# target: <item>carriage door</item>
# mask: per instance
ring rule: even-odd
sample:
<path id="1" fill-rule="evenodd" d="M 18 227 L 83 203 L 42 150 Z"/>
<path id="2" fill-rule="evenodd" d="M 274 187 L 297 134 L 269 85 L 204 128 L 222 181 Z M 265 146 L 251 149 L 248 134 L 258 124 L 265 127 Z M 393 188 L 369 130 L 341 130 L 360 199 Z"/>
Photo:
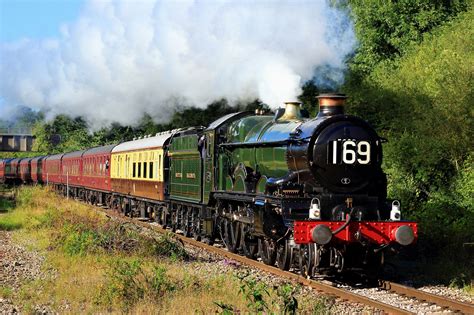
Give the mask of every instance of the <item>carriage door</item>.
<path id="1" fill-rule="evenodd" d="M 203 188 L 204 186 L 203 193 L 203 197 L 202 199 L 204 204 L 207 204 L 209 201 L 209 197 L 214 185 L 214 148 L 214 131 L 210 131 L 205 133 L 206 140 L 205 143 L 205 152 L 203 160 Z"/>

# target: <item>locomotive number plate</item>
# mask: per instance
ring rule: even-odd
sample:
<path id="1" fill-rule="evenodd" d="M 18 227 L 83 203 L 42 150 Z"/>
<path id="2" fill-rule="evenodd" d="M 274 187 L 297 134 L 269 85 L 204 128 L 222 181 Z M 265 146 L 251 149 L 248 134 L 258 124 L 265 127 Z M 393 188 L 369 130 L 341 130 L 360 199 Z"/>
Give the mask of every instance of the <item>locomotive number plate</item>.
<path id="1" fill-rule="evenodd" d="M 338 139 L 332 141 L 328 143 L 328 164 L 361 164 L 363 165 L 370 164 L 371 160 L 371 144 L 367 141 L 357 141 L 350 139 Z"/>

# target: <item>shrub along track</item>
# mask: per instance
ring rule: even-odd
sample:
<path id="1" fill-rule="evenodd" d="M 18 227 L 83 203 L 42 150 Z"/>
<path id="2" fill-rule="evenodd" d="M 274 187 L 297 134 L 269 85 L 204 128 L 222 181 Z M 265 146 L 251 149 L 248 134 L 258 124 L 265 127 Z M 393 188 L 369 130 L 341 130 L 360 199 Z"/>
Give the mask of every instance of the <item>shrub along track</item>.
<path id="1" fill-rule="evenodd" d="M 269 273 L 273 275 L 293 281 L 314 289 L 324 294 L 357 303 L 369 306 L 389 314 L 413 314 L 414 312 L 355 293 L 350 290 L 337 287 L 335 284 L 327 284 L 317 280 L 309 279 L 303 277 L 295 273 L 280 270 L 280 269 L 249 258 L 232 253 L 223 248 L 212 246 L 188 237 L 175 233 L 176 237 L 186 244 L 200 248 L 212 253 L 228 258 L 246 265 Z M 379 288 L 383 291 L 391 292 L 400 296 L 407 297 L 414 299 L 414 303 L 429 303 L 440 307 L 446 309 L 467 314 L 474 314 L 474 305 L 457 301 L 398 284 L 380 279 L 380 284 Z M 169 231 L 155 224 L 152 224 L 125 216 L 116 212 L 108 210 L 103 207 L 95 207 L 100 211 L 109 216 L 135 224 L 147 229 L 150 229 L 159 233 L 167 233 Z"/>

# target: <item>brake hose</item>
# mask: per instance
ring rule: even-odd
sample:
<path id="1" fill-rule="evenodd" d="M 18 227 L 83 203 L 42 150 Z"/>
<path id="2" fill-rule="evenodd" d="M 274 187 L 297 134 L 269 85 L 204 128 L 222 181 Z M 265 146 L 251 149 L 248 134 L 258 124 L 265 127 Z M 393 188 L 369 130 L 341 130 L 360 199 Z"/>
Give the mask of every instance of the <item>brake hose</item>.
<path id="1" fill-rule="evenodd" d="M 352 218 L 352 215 L 355 209 L 356 208 L 352 208 L 351 211 L 347 217 L 345 222 L 342 226 L 337 229 L 333 231 L 332 230 L 332 235 L 336 235 L 337 234 L 346 228 L 349 224 Z"/>

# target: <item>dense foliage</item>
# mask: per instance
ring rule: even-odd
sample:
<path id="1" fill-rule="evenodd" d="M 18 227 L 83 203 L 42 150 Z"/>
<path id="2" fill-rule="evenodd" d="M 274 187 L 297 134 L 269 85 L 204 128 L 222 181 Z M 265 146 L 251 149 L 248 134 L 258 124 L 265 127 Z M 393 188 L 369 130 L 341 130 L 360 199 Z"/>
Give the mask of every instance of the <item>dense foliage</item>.
<path id="1" fill-rule="evenodd" d="M 353 71 L 368 73 L 380 62 L 386 60 L 392 60 L 403 55 L 412 44 L 416 44 L 422 41 L 425 34 L 449 20 L 468 7 L 465 0 L 405 0 L 391 1 L 369 0 L 349 0 L 350 6 L 355 24 L 355 28 L 359 44 L 358 50 L 350 65 Z"/>
<path id="2" fill-rule="evenodd" d="M 474 73 L 474 13 L 472 2 L 452 1 L 368 1 L 360 2 L 354 1 L 353 11 L 356 15 L 356 29 L 362 45 L 351 63 L 352 70 L 343 90 L 350 96 L 349 111 L 368 119 L 388 141 L 385 147 L 385 170 L 389 176 L 389 195 L 394 198 L 401 198 L 407 217 L 419 221 L 421 229 L 421 244 L 427 256 L 437 257 L 442 252 L 448 257 L 454 253 L 459 257 L 468 255 L 469 247 L 462 247 L 466 243 L 473 242 L 474 220 L 474 174 L 472 165 L 474 161 L 474 103 L 473 99 Z M 468 264 L 465 269 L 472 273 L 473 266 Z"/>

